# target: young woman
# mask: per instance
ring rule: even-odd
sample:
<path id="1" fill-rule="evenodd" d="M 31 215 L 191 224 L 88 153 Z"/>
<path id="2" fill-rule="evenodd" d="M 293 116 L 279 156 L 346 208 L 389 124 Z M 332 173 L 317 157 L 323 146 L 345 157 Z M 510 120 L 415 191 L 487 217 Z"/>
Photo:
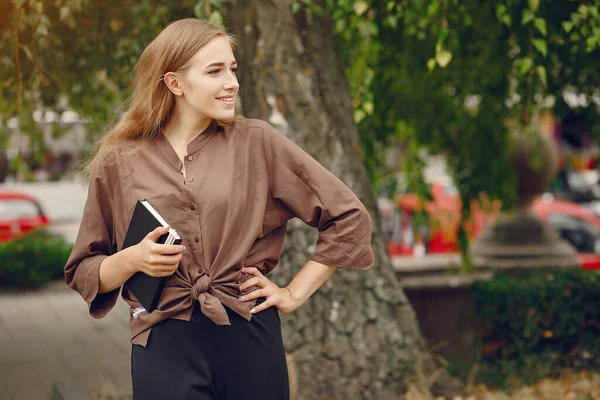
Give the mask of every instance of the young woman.
<path id="1" fill-rule="evenodd" d="M 354 194 L 337 178 L 268 123 L 258 120 L 234 118 L 239 85 L 236 76 L 237 64 L 232 51 L 232 39 L 224 32 L 193 18 L 173 22 L 143 51 L 135 68 L 134 88 L 128 111 L 100 142 L 99 150 L 88 166 L 90 173 L 89 192 L 78 236 L 65 270 L 67 284 L 81 294 L 94 318 L 103 318 L 115 304 L 121 287 L 138 270 L 153 277 L 168 277 L 156 310 L 147 313 L 125 286 L 121 295 L 131 308 L 133 399 L 237 400 L 241 399 L 280 400 L 289 398 L 288 376 L 278 311 L 289 313 L 301 306 L 337 268 L 366 269 L 373 265 L 370 215 Z M 279 261 L 288 220 L 297 217 L 320 231 L 315 253 L 287 287 L 281 289 L 266 277 Z M 157 238 L 168 230 L 161 228 L 149 233 L 138 245 L 121 249 L 136 200 L 147 199 L 184 240 L 182 245 L 156 244 Z"/>

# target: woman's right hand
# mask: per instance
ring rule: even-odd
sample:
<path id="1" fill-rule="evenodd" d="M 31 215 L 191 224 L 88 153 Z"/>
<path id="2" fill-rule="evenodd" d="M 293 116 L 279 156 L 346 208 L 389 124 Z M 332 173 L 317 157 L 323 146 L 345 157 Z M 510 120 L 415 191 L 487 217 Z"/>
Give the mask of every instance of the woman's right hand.
<path id="1" fill-rule="evenodd" d="M 128 260 L 134 271 L 135 272 L 142 272 L 150 276 L 157 277 L 162 277 L 171 276 L 177 269 L 185 248 L 183 245 L 169 245 L 156 243 L 159 237 L 169 231 L 169 227 L 159 227 L 147 234 L 145 238 L 138 244 L 128 248 Z"/>

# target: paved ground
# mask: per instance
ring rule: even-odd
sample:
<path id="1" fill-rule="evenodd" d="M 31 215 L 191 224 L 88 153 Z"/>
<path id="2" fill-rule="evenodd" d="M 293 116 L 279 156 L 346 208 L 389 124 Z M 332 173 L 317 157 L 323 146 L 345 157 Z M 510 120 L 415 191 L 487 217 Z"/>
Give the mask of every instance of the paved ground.
<path id="1" fill-rule="evenodd" d="M 101 391 L 107 396 L 123 396 L 131 393 L 130 370 L 130 349 L 128 319 L 128 305 L 120 298 L 116 306 L 104 319 L 96 320 L 88 315 L 87 306 L 77 293 L 58 282 L 45 289 L 26 292 L 14 292 L 0 291 L 0 400 L 46 400 L 50 398 L 52 383 L 56 381 L 79 381 L 89 390 Z"/>

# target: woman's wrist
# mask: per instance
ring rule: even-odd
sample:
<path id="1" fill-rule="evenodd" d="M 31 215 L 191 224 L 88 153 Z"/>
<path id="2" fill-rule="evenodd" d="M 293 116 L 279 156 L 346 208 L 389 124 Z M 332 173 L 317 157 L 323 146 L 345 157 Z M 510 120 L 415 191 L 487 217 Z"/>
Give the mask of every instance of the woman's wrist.
<path id="1" fill-rule="evenodd" d="M 99 273 L 100 283 L 99 293 L 103 293 L 111 291 L 119 287 L 133 275 L 137 271 L 130 255 L 130 247 L 109 256 L 104 259 L 101 264 Z"/>
<path id="2" fill-rule="evenodd" d="M 137 271 L 136 265 L 133 261 L 132 252 L 135 251 L 134 246 L 122 250 L 114 255 L 120 256 L 118 262 L 128 274 L 132 275 L 136 273 Z"/>
<path id="3" fill-rule="evenodd" d="M 303 304 L 333 273 L 336 268 L 332 267 L 310 260 L 307 263 L 299 272 L 286 287 L 295 302 L 299 304 Z"/>
<path id="4" fill-rule="evenodd" d="M 298 302 L 296 295 L 295 297 L 291 289 L 287 286 L 283 289 L 286 289 L 289 294 L 290 299 L 293 304 L 294 302 L 294 304 Z M 299 307 L 302 304 L 298 304 Z"/>

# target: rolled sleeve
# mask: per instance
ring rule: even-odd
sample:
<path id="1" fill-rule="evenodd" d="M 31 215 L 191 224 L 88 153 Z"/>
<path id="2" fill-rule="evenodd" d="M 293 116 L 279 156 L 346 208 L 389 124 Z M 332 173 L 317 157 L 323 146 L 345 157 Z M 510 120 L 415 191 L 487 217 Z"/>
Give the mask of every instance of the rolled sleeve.
<path id="1" fill-rule="evenodd" d="M 100 265 L 105 258 L 114 253 L 113 236 L 113 220 L 111 202 L 112 196 L 111 187 L 108 183 L 110 179 L 107 166 L 100 166 L 91 175 L 87 198 L 79 231 L 69 258 L 64 269 L 65 280 L 68 286 L 79 293 L 88 304 L 90 314 L 95 318 L 102 318 L 115 306 L 119 293 L 120 287 L 110 292 L 99 294 L 100 279 L 99 277 Z"/>
<path id="2" fill-rule="evenodd" d="M 370 214 L 358 198 L 343 182 L 321 165 L 307 153 L 289 139 L 266 123 L 264 129 L 265 152 L 270 178 L 270 186 L 274 202 L 285 210 L 289 218 L 298 217 L 307 224 L 320 230 L 315 252 L 310 259 L 314 261 L 333 267 L 364 270 L 373 266 L 374 260 L 371 242 L 372 232 L 372 220 Z"/>

